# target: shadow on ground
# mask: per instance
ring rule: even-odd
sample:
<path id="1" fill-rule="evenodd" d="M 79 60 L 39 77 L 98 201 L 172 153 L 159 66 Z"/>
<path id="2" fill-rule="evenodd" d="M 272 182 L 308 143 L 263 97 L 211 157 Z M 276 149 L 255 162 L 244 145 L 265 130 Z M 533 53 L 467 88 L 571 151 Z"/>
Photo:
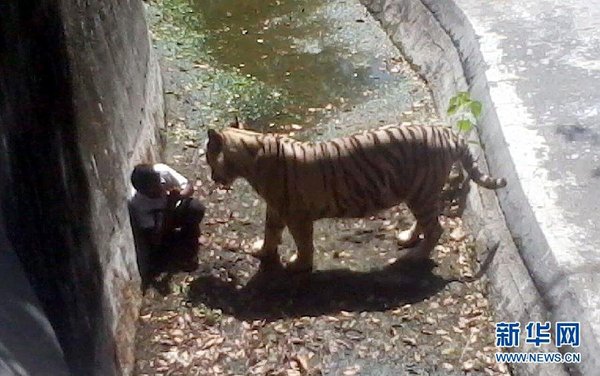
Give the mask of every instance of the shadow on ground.
<path id="1" fill-rule="evenodd" d="M 379 311 L 421 301 L 434 295 L 445 287 L 448 281 L 432 273 L 435 265 L 431 262 L 410 265 L 405 262 L 397 262 L 383 268 L 366 272 L 359 272 L 342 269 L 316 271 L 309 275 L 290 275 L 280 266 L 269 266 L 259 268 L 255 275 L 241 288 L 237 281 L 225 282 L 213 276 L 200 276 L 190 283 L 188 300 L 193 304 L 202 304 L 212 309 L 219 309 L 242 320 L 263 320 L 272 321 L 287 317 L 316 316 L 344 311 Z"/>
<path id="2" fill-rule="evenodd" d="M 198 245 L 196 236 L 178 238 L 174 237 L 170 238 L 164 246 L 157 250 L 146 250 L 142 252 L 148 253 L 146 256 L 147 270 L 142 273 L 142 287 L 144 291 L 151 287 L 153 288 L 163 296 L 165 296 L 171 293 L 171 289 L 170 285 L 173 278 L 180 272 L 193 272 L 198 267 Z M 141 251 L 138 248 L 138 258 Z"/>

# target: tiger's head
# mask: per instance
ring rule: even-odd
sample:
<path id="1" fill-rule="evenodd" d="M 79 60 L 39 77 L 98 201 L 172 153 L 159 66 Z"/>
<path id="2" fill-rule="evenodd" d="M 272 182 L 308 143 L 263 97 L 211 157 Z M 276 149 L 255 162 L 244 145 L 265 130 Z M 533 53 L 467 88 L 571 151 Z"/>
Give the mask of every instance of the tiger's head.
<path id="1" fill-rule="evenodd" d="M 211 129 L 208 130 L 208 138 L 206 158 L 211 170 L 211 178 L 218 184 L 228 188 L 239 177 L 251 178 L 254 168 L 254 161 L 259 147 L 256 141 L 260 135 L 259 133 L 243 130 L 236 121 L 237 126 L 230 126 L 218 131 Z"/>

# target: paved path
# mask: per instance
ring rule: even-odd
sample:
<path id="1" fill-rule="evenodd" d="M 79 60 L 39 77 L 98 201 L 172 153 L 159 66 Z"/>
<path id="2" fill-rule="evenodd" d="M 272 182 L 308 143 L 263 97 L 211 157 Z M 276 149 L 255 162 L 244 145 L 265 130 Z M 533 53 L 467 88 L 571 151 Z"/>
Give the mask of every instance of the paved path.
<path id="1" fill-rule="evenodd" d="M 477 0 L 456 0 L 457 4 L 464 12 L 479 37 L 480 48 L 487 67 L 486 74 L 492 99 L 509 152 L 508 160 L 494 162 L 509 164 L 512 159 L 520 186 L 498 193 L 510 229 L 519 246 L 523 258 L 541 294 L 553 315 L 553 320 L 582 321 L 582 353 L 586 358 L 581 368 L 585 374 L 597 374 L 600 359 L 600 236 L 600 1 L 520 1 L 484 2 Z"/>

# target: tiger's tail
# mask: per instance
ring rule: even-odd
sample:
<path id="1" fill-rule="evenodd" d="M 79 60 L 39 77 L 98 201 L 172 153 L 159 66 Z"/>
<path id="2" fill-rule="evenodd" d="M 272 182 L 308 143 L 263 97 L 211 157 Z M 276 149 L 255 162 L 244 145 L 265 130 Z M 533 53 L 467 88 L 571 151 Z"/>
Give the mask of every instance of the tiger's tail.
<path id="1" fill-rule="evenodd" d="M 466 143 L 464 143 L 462 148 L 461 163 L 471 179 L 476 183 L 481 186 L 488 189 L 496 189 L 500 188 L 505 187 L 507 183 L 505 178 L 493 178 L 488 175 L 483 173 L 479 168 L 477 163 L 474 158 Z"/>

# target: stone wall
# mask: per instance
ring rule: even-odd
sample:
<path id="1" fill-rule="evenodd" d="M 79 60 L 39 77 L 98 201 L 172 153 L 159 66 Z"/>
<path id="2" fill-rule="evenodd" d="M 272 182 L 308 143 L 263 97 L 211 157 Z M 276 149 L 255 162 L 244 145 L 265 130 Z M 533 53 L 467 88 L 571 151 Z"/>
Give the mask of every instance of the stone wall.
<path id="1" fill-rule="evenodd" d="M 72 374 L 101 375 L 132 373 L 135 325 L 140 302 L 139 277 L 126 204 L 129 174 L 134 163 L 153 160 L 159 148 L 159 129 L 164 122 L 160 72 L 150 44 L 142 2 L 138 0 L 109 0 L 93 1 L 71 0 L 26 0 L 17 2 L 3 2 L 0 6 L 0 203 L 6 221 L 7 233 L 56 332 Z"/>

